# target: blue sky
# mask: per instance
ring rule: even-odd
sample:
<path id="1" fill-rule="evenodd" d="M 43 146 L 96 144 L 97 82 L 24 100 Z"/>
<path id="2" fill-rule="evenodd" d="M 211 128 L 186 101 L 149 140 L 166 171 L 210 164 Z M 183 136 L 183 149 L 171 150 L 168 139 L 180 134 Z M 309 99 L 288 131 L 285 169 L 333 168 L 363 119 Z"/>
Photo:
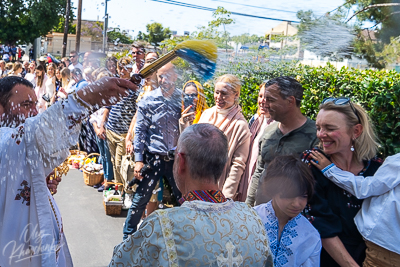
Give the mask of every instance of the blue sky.
<path id="1" fill-rule="evenodd" d="M 110 0 L 108 3 L 108 12 L 110 16 L 109 23 L 110 27 L 119 27 L 125 30 L 129 30 L 131 35 L 136 36 L 138 31 L 146 31 L 146 24 L 154 22 L 158 22 L 182 35 L 184 31 L 195 32 L 197 26 L 206 26 L 209 21 L 212 20 L 212 12 L 188 8 L 156 2 L 149 0 Z M 190 0 L 177 0 L 177 1 L 206 7 L 215 8 L 222 6 L 230 11 L 266 17 L 280 18 L 290 20 L 297 20 L 295 12 L 299 10 L 313 10 L 316 14 L 321 15 L 332 10 L 345 2 L 342 0 L 333 0 L 329 1 L 313 0 L 304 0 L 300 1 L 290 0 L 273 1 L 249 0 L 245 1 L 241 0 L 204 0 L 200 1 Z M 228 26 L 227 30 L 233 35 L 238 35 L 244 33 L 263 35 L 269 29 L 280 23 L 279 21 L 266 20 L 233 15 L 232 17 L 236 22 L 235 24 Z M 104 13 L 104 1 L 98 0 L 83 0 L 83 8 L 82 19 L 96 20 L 98 18 L 103 21 Z M 73 0 L 73 4 L 76 8 L 79 0 Z M 264 9 L 265 8 L 284 10 L 288 12 Z"/>

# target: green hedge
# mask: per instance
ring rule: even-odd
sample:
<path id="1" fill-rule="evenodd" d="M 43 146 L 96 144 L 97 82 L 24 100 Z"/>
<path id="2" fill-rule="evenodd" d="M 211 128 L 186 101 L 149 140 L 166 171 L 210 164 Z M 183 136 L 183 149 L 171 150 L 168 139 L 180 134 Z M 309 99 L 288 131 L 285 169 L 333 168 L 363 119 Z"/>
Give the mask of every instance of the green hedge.
<path id="1" fill-rule="evenodd" d="M 341 96 L 351 97 L 352 101 L 361 105 L 366 109 L 372 120 L 382 147 L 380 151 L 382 158 L 400 152 L 400 105 L 399 101 L 400 93 L 400 74 L 394 71 L 363 70 L 343 68 L 338 70 L 331 65 L 324 67 L 312 67 L 300 65 L 295 62 L 272 62 L 268 64 L 254 63 L 229 63 L 217 72 L 216 77 L 226 73 L 236 74 L 242 80 L 242 86 L 240 100 L 244 115 L 248 119 L 257 111 L 257 97 L 260 84 L 265 80 L 284 75 L 295 77 L 305 88 L 301 109 L 306 116 L 315 119 L 319 105 L 324 98 L 332 96 L 336 97 Z M 203 83 L 205 90 L 207 101 L 210 106 L 214 106 L 213 92 L 214 88 L 213 82 Z"/>

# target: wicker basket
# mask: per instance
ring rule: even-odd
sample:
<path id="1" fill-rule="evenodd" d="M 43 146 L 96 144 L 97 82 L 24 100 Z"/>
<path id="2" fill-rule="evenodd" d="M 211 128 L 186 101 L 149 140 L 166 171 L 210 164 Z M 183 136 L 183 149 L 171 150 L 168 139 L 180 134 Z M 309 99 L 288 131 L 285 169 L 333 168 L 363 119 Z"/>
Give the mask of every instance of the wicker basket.
<path id="1" fill-rule="evenodd" d="M 97 184 L 102 183 L 104 180 L 104 176 L 103 174 L 99 174 L 91 173 L 87 171 L 82 167 L 83 176 L 85 184 L 89 186 L 93 186 Z M 96 153 L 91 153 L 85 157 L 83 161 L 84 161 L 88 158 L 94 156 L 100 156 L 100 154 Z"/>
<path id="2" fill-rule="evenodd" d="M 108 215 L 120 215 L 121 213 L 122 207 L 123 205 L 123 201 L 119 201 L 105 202 L 103 197 L 103 205 L 107 216 Z M 123 186 L 123 184 L 121 183 L 117 183 L 107 182 L 107 184 L 113 184 L 121 186 Z M 123 192 L 122 190 L 121 193 Z"/>
<path id="3" fill-rule="evenodd" d="M 87 152 L 83 151 L 75 150 L 70 150 L 70 154 L 73 155 L 78 155 L 76 154 L 87 156 Z"/>
<path id="4" fill-rule="evenodd" d="M 88 172 L 82 168 L 84 181 L 86 185 L 90 186 L 94 186 L 95 185 L 103 182 L 104 180 L 104 175 L 102 174 L 97 174 Z"/>
<path id="5" fill-rule="evenodd" d="M 118 201 L 118 203 L 106 202 L 103 199 L 103 205 L 107 216 L 108 215 L 120 215 L 121 213 L 123 203 L 122 201 Z"/>

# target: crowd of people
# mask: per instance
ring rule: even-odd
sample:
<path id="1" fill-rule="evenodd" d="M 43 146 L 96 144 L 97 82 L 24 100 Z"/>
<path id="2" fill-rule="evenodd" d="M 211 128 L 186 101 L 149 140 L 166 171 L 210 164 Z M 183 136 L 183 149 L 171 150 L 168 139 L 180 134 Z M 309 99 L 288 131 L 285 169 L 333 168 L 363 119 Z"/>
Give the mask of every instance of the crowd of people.
<path id="1" fill-rule="evenodd" d="M 0 247 L 6 248 L 0 258 L 0 266 L 71 266 L 72 262 L 63 232 L 61 215 L 48 189 L 57 187 L 57 181 L 46 179 L 51 170 L 67 158 L 69 148 L 79 142 L 80 149 L 89 153 L 99 151 L 104 172 L 104 182 L 95 186 L 98 191 L 109 190 L 115 182 L 123 185 L 123 209 L 129 209 L 121 234 L 124 241 L 115 247 L 110 266 L 400 266 L 400 251 L 396 244 L 399 239 L 399 198 L 396 194 L 400 182 L 398 154 L 384 161 L 376 157 L 379 145 L 370 119 L 364 108 L 346 97 L 328 98 L 322 101 L 315 122 L 303 115 L 300 108 L 303 97 L 303 87 L 296 79 L 284 76 L 271 79 L 260 85 L 256 112 L 248 123 L 239 106 L 241 83 L 236 75 L 226 74 L 214 79 L 214 107 L 208 107 L 202 85 L 194 80 L 187 81 L 181 89 L 176 87 L 178 76 L 173 63 L 167 63 L 139 87 L 128 81 L 132 75 L 160 57 L 156 51 L 147 51 L 143 45 L 134 42 L 130 55 L 119 59 L 112 57 L 106 58 L 104 67 L 87 52 L 82 63 L 78 62 L 78 54 L 74 51 L 57 66 L 54 62 L 16 62 L 0 81 L 0 214 L 4 215 L 0 223 Z M 160 190 L 165 190 L 165 183 L 169 186 L 176 207 L 157 210 Z M 129 157 L 134 163 L 134 177 L 124 174 L 123 162 Z M 20 242 L 26 258 L 10 253 L 12 241 Z M 32 234 L 41 229 L 36 240 L 20 240 L 27 224 Z M 35 257 L 37 244 L 57 244 L 51 249 Z M 3 74 L 4 62 L 0 61 L 0 68 Z"/>

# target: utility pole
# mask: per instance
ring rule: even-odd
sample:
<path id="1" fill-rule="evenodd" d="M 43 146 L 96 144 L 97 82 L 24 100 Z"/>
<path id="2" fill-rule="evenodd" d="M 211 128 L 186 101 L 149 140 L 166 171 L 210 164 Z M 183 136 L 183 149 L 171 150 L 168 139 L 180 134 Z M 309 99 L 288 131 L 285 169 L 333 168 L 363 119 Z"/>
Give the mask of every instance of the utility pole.
<path id="1" fill-rule="evenodd" d="M 65 17 L 64 34 L 63 38 L 62 53 L 62 57 L 65 57 L 66 55 L 67 41 L 69 28 L 70 4 L 70 0 L 66 0 L 66 13 Z"/>
<path id="2" fill-rule="evenodd" d="M 107 37 L 108 21 L 107 4 L 108 0 L 105 0 L 105 13 L 103 29 L 103 53 L 107 52 L 106 51 L 107 43 Z"/>
<path id="3" fill-rule="evenodd" d="M 80 50 L 80 46 L 81 28 L 81 24 L 82 6 L 82 0 L 79 0 L 78 7 L 77 21 L 76 36 L 76 45 L 75 49 L 78 54 Z"/>

